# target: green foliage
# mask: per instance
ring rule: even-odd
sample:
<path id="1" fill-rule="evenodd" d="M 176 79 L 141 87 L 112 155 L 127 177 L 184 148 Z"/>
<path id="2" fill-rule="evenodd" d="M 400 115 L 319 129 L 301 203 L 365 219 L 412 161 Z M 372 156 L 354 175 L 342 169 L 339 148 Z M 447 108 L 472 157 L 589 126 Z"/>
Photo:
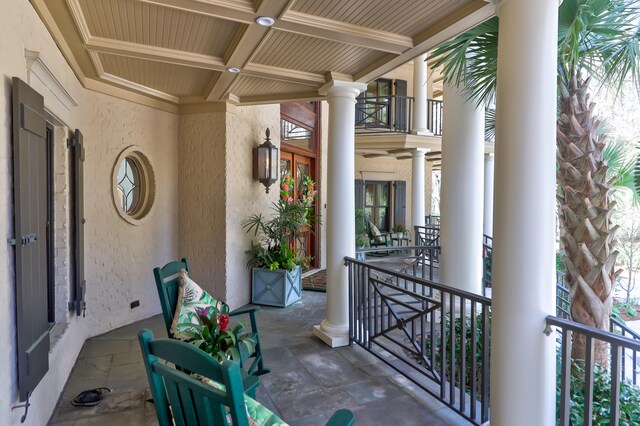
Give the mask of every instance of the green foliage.
<path id="1" fill-rule="evenodd" d="M 562 272 L 566 272 L 566 266 L 564 262 L 564 251 L 560 250 L 556 252 L 555 260 L 556 266 L 556 270 Z"/>
<path id="2" fill-rule="evenodd" d="M 593 396 L 593 410 L 592 419 L 594 425 L 610 425 L 611 396 L 611 375 L 609 371 L 597 364 L 594 371 Z M 584 392 L 585 386 L 584 379 L 585 375 L 584 362 L 572 360 L 572 368 L 570 390 L 570 424 L 575 425 L 584 424 Z M 623 380 L 620 384 L 620 425 L 640 425 L 640 387 Z M 556 401 L 558 414 L 560 409 L 561 376 L 557 373 Z M 557 371 L 561 371 L 561 356 L 559 348 L 557 354 Z"/>
<path id="3" fill-rule="evenodd" d="M 184 328 L 186 333 L 190 333 L 193 337 L 188 342 L 211 355 L 220 362 L 227 360 L 231 360 L 235 362 L 239 362 L 243 359 L 247 359 L 249 355 L 253 353 L 255 349 L 255 342 L 248 334 L 242 334 L 245 330 L 245 326 L 241 323 L 237 325 L 232 329 L 228 329 L 229 316 L 227 306 L 223 305 L 224 307 L 222 311 L 213 306 L 208 307 L 197 311 L 195 318 L 197 323 L 181 323 L 180 326 Z"/>
<path id="4" fill-rule="evenodd" d="M 356 208 L 355 213 L 355 222 L 356 244 L 357 247 L 365 247 L 369 245 L 368 226 L 369 216 L 364 208 Z"/>
<path id="5" fill-rule="evenodd" d="M 290 271 L 298 265 L 307 265 L 311 257 L 303 256 L 301 251 L 293 249 L 295 238 L 301 228 L 308 227 L 313 230 L 312 223 L 317 222 L 317 218 L 309 213 L 307 206 L 296 201 L 289 203 L 281 200 L 273 205 L 274 214 L 269 219 L 265 218 L 261 214 L 253 215 L 241 224 L 247 233 L 253 232 L 259 240 L 258 244 L 252 241 L 250 249 L 246 251 L 248 258 L 247 267 L 253 267 L 275 269 L 286 269 Z"/>
<path id="6" fill-rule="evenodd" d="M 471 366 L 475 361 L 476 367 L 476 396 L 479 400 L 481 393 L 483 366 L 482 359 L 483 347 L 482 315 L 478 314 L 475 319 L 476 326 L 475 335 L 472 336 L 471 323 L 471 316 L 465 318 L 466 327 L 465 332 L 465 348 L 466 360 L 465 358 L 466 369 L 464 381 L 464 386 L 466 393 L 471 394 L 472 379 Z M 458 317 L 454 319 L 454 352 L 456 356 L 455 363 L 455 386 L 460 388 L 462 383 L 461 376 L 462 363 L 460 357 L 462 350 L 461 340 L 460 337 L 462 333 L 462 319 Z M 449 331 L 451 328 L 451 316 L 449 312 L 445 317 L 445 323 L 446 335 L 444 352 L 446 365 L 445 373 L 447 380 L 451 380 L 450 374 L 450 368 L 451 342 L 452 336 Z M 442 346 L 443 342 L 442 337 L 439 335 L 432 339 L 426 340 L 425 345 L 427 358 L 431 352 L 431 348 L 435 339 L 436 365 L 433 367 L 439 372 L 442 366 Z M 491 313 L 489 310 L 488 315 L 488 324 L 489 342 L 491 331 Z M 472 344 L 476 349 L 475 359 L 472 358 Z M 489 359 L 487 359 L 487 368 L 489 365 Z"/>
<path id="7" fill-rule="evenodd" d="M 485 287 L 492 288 L 492 249 L 488 250 L 486 248 L 483 254 L 484 268 L 484 281 Z"/>

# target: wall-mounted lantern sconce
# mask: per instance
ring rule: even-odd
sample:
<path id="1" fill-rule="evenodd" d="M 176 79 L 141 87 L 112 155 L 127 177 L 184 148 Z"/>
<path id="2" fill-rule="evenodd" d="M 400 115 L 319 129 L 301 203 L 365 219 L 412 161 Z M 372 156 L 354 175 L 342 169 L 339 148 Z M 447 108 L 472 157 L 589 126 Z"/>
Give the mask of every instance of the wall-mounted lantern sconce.
<path id="1" fill-rule="evenodd" d="M 278 165 L 279 161 L 278 148 L 270 142 L 270 130 L 267 128 L 265 142 L 254 149 L 253 156 L 253 178 L 261 182 L 266 188 L 266 193 L 269 193 L 269 187 L 278 179 Z"/>

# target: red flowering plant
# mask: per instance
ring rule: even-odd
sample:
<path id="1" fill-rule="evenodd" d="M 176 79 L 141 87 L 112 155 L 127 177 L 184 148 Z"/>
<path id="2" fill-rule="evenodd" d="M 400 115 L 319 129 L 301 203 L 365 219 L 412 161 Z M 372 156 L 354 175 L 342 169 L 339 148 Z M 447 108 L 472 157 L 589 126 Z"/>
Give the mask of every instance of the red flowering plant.
<path id="1" fill-rule="evenodd" d="M 187 341 L 208 353 L 220 362 L 227 360 L 231 360 L 235 362 L 240 362 L 247 359 L 250 354 L 254 352 L 255 346 L 255 342 L 248 334 L 244 333 L 245 329 L 244 325 L 240 323 L 231 329 L 229 329 L 229 321 L 228 308 L 225 304 L 221 311 L 216 306 L 210 306 L 203 309 L 196 309 L 196 314 L 199 324 L 192 323 L 184 324 L 193 337 Z"/>

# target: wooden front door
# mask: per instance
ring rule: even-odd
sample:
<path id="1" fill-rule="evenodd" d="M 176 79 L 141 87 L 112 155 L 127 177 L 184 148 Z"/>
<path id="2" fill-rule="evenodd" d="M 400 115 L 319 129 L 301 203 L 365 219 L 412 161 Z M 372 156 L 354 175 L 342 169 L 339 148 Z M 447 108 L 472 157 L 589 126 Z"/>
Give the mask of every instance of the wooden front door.
<path id="1" fill-rule="evenodd" d="M 296 199 L 300 198 L 301 184 L 303 178 L 308 175 L 316 184 L 316 190 L 318 190 L 318 176 L 317 162 L 320 143 L 320 102 L 293 102 L 280 105 L 280 134 L 282 143 L 280 153 L 280 171 L 281 177 L 290 172 L 294 183 L 294 195 Z M 318 247 L 319 243 L 318 236 L 319 228 L 317 224 L 313 228 L 309 227 L 300 230 L 295 246 L 303 255 L 311 257 L 310 266 L 318 267 L 320 263 L 318 256 L 320 251 Z M 316 197 L 314 212 L 318 214 L 319 201 Z"/>
<path id="2" fill-rule="evenodd" d="M 293 193 L 296 200 L 301 197 L 301 182 L 305 176 L 309 176 L 315 181 L 315 173 L 313 165 L 314 159 L 303 155 L 286 152 L 281 152 L 280 165 L 281 180 L 286 174 L 291 174 L 293 179 L 294 184 Z M 315 243 L 314 234 L 311 227 L 307 226 L 299 230 L 295 243 L 295 249 L 303 256 L 313 257 L 310 261 L 310 265 L 315 265 Z"/>

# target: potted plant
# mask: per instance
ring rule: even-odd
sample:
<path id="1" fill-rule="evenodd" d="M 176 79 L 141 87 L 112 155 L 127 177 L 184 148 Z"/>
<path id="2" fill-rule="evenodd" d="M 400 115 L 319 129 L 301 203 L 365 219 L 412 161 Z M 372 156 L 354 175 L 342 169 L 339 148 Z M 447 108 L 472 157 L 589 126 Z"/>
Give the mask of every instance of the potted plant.
<path id="1" fill-rule="evenodd" d="M 402 223 L 396 223 L 392 228 L 392 233 L 391 237 L 394 238 L 402 238 L 404 237 L 407 230 L 406 229 Z"/>
<path id="2" fill-rule="evenodd" d="M 355 222 L 356 244 L 356 250 L 364 248 L 369 246 L 370 240 L 368 230 L 368 225 L 369 217 L 366 212 L 364 208 L 356 208 L 355 213 Z M 356 260 L 365 260 L 366 258 L 365 253 L 360 253 L 356 252 Z"/>
<path id="3" fill-rule="evenodd" d="M 259 242 L 252 241 L 250 249 L 246 252 L 248 256 L 247 266 L 252 268 L 252 303 L 284 307 L 300 299 L 301 293 L 301 266 L 308 264 L 310 258 L 296 250 L 294 242 L 300 229 L 310 226 L 316 219 L 312 211 L 313 202 L 294 200 L 289 189 L 293 181 L 285 177 L 281 186 L 281 199 L 272 206 L 274 213 L 269 219 L 260 214 L 253 215 L 244 221 L 242 225 L 246 232 L 252 232 Z"/>

